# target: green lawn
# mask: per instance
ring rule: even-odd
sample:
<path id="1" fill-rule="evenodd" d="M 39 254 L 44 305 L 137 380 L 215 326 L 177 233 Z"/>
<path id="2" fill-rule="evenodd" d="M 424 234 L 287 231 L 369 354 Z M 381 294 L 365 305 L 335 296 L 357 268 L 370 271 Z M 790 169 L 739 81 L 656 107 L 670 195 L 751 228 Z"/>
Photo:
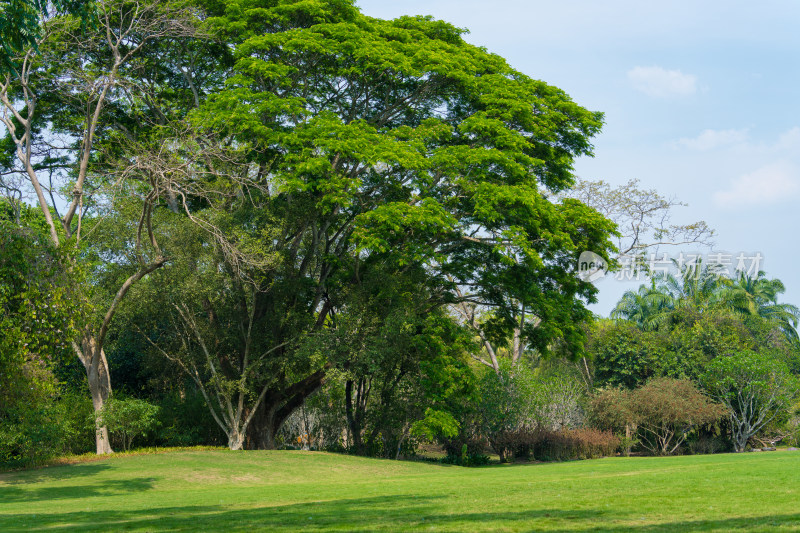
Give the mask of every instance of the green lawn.
<path id="1" fill-rule="evenodd" d="M 95 462 L 0 474 L 0 531 L 58 530 L 143 531 L 181 530 L 320 531 L 324 530 L 373 531 L 431 530 L 438 531 L 728 531 L 738 529 L 750 531 L 800 530 L 800 452 L 781 451 L 772 453 L 658 458 L 614 458 L 566 463 L 496 466 L 473 469 L 424 463 L 376 460 L 312 452 L 257 452 L 191 451 L 111 458 Z"/>

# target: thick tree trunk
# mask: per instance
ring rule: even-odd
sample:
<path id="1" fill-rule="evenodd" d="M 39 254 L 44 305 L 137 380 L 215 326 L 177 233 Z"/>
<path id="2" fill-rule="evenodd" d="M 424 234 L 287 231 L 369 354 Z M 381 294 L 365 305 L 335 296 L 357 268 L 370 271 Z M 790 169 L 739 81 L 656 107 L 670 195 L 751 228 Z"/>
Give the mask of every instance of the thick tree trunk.
<path id="1" fill-rule="evenodd" d="M 228 434 L 228 446 L 230 450 L 242 450 L 244 446 L 245 439 L 245 435 L 237 431 L 233 431 Z"/>
<path id="2" fill-rule="evenodd" d="M 732 420 L 733 438 L 735 452 L 740 453 L 746 451 L 750 433 L 749 427 L 745 427 L 746 425 L 735 420 Z"/>
<path id="3" fill-rule="evenodd" d="M 285 420 L 297 409 L 301 406 L 307 397 L 319 389 L 324 381 L 326 368 L 318 371 L 282 390 L 275 390 L 268 392 L 260 404 L 247 429 L 247 449 L 275 449 L 277 445 L 276 437 Z"/>
<path id="4" fill-rule="evenodd" d="M 277 406 L 272 402 L 267 402 L 265 397 L 265 400 L 259 407 L 248 428 L 247 435 L 247 447 L 250 449 L 258 449 L 260 450 L 276 448 L 276 436 L 281 424 L 283 420 L 277 421 Z"/>
<path id="5" fill-rule="evenodd" d="M 82 340 L 80 351 L 78 355 L 86 370 L 88 383 L 93 405 L 95 416 L 99 414 L 111 394 L 111 388 L 110 375 L 106 358 L 102 348 L 97 349 L 97 344 L 95 338 L 87 337 Z M 103 454 L 113 453 L 110 443 L 107 426 L 101 425 L 98 420 L 96 424 L 96 454 Z"/>

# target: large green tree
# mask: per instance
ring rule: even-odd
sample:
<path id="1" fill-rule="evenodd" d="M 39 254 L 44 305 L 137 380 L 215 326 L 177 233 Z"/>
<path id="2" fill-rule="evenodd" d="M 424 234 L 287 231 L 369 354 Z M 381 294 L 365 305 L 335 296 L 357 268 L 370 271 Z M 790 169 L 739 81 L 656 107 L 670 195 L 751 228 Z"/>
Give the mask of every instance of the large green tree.
<path id="1" fill-rule="evenodd" d="M 595 288 L 573 275 L 577 255 L 585 249 L 607 251 L 612 223 L 574 199 L 554 200 L 554 194 L 571 186 L 573 158 L 591 153 L 590 139 L 601 127 L 601 115 L 581 108 L 560 90 L 511 69 L 502 59 L 464 41 L 461 30 L 443 22 L 412 16 L 387 22 L 363 16 L 349 1 L 240 1 L 226 3 L 224 12 L 207 20 L 209 31 L 234 51 L 235 66 L 223 89 L 210 97 L 193 117 L 207 142 L 246 151 L 249 163 L 247 172 L 218 177 L 247 190 L 240 196 L 256 207 L 238 221 L 241 233 L 253 234 L 268 226 L 276 230 L 264 243 L 266 253 L 280 260 L 258 274 L 264 289 L 253 296 L 253 315 L 271 317 L 269 327 L 258 332 L 275 348 L 257 390 L 268 384 L 249 428 L 255 446 L 272 446 L 279 425 L 322 381 L 331 361 L 306 359 L 307 370 L 299 373 L 298 351 L 291 341 L 329 328 L 336 314 L 346 312 L 348 290 L 373 268 L 415 266 L 426 273 L 422 284 L 431 307 L 466 301 L 491 309 L 492 318 L 485 331 L 494 339 L 511 336 L 519 323 L 517 309 L 524 308 L 523 335 L 528 343 L 544 351 L 558 343 L 577 349 L 584 339 L 580 323 L 591 316 L 580 299 L 594 299 Z M 210 212 L 195 214 L 197 220 L 213 220 Z M 223 254 L 234 251 L 221 243 Z"/>

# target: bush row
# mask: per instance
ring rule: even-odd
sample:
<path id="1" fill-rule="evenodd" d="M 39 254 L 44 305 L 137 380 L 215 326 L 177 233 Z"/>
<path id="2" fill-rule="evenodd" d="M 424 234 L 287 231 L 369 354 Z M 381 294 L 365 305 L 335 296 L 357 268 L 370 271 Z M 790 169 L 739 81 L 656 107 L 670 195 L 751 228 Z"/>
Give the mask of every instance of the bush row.
<path id="1" fill-rule="evenodd" d="M 588 459 L 614 455 L 621 441 L 609 431 L 603 431 L 591 428 L 552 430 L 540 428 L 525 428 L 517 430 L 501 432 L 492 438 L 492 446 L 499 454 L 502 462 L 512 458 L 517 459 L 532 459 L 544 461 L 559 461 L 579 459 Z"/>

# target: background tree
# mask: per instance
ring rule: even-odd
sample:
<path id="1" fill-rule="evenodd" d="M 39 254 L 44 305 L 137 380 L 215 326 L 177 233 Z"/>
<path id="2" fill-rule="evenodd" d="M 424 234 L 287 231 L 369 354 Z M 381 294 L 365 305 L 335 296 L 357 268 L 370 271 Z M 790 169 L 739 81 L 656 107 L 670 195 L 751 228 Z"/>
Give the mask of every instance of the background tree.
<path id="1" fill-rule="evenodd" d="M 646 265 L 648 256 L 655 256 L 663 249 L 692 245 L 709 246 L 713 244 L 714 231 L 702 220 L 686 224 L 672 224 L 675 209 L 686 205 L 674 198 L 666 198 L 653 189 L 648 190 L 640 189 L 638 180 L 631 180 L 622 186 L 614 187 L 603 181 L 579 180 L 566 194 L 592 207 L 609 219 L 615 222 L 617 227 L 616 258 L 632 267 L 642 267 Z"/>
<path id="2" fill-rule="evenodd" d="M 765 271 L 759 271 L 756 276 L 750 276 L 741 270 L 736 278 L 723 280 L 723 286 L 720 290 L 720 298 L 726 306 L 740 316 L 758 316 L 777 326 L 789 341 L 798 341 L 797 327 L 800 316 L 800 309 L 795 305 L 777 302 L 779 295 L 785 292 L 785 287 L 782 281 L 778 279 L 767 279 Z"/>
<path id="3" fill-rule="evenodd" d="M 601 320 L 593 325 L 590 334 L 590 339 L 587 345 L 587 352 L 592 355 L 593 385 L 599 388 L 620 386 L 630 389 L 636 388 L 647 382 L 650 378 L 664 374 L 673 356 L 667 336 L 657 332 L 643 331 L 627 321 L 607 321 Z"/>
<path id="4" fill-rule="evenodd" d="M 784 362 L 773 354 L 762 354 L 743 350 L 718 358 L 711 362 L 702 378 L 704 385 L 714 398 L 727 408 L 731 423 L 735 448 L 737 452 L 745 451 L 749 439 L 761 429 L 781 415 L 787 415 L 787 409 L 793 405 L 798 393 L 798 384 L 796 378 L 792 376 Z"/>
<path id="5" fill-rule="evenodd" d="M 708 399 L 691 381 L 664 377 L 652 379 L 642 386 L 631 391 L 611 388 L 601 392 L 593 400 L 593 416 L 603 427 L 624 428 L 628 440 L 634 431 L 638 431 L 640 445 L 649 452 L 656 455 L 672 455 L 685 440 L 689 432 L 698 427 L 715 421 L 724 416 L 724 408 Z"/>
<path id="6" fill-rule="evenodd" d="M 656 455 L 669 455 L 675 452 L 684 441 L 689 431 L 699 426 L 713 422 L 725 415 L 721 406 L 712 402 L 690 381 L 671 378 L 655 378 L 640 388 L 635 390 L 631 397 L 642 446 Z"/>
<path id="7" fill-rule="evenodd" d="M 720 299 L 723 281 L 718 264 L 703 264 L 701 260 L 690 264 L 679 264 L 673 260 L 680 272 L 677 276 L 671 273 L 659 273 L 654 275 L 649 286 L 641 285 L 638 291 L 626 291 L 611 314 L 611 318 L 620 318 L 633 321 L 643 329 L 651 329 L 668 328 L 672 320 L 686 309 L 699 313 L 724 306 Z"/>
<path id="8" fill-rule="evenodd" d="M 163 2 L 134 3 L 111 1 L 96 4 L 97 31 L 88 33 L 79 21 L 70 17 L 57 17 L 46 20 L 36 46 L 25 47 L 15 59 L 17 66 L 4 74 L 0 86 L 0 102 L 4 106 L 0 118 L 7 129 L 4 145 L 11 153 L 2 159 L 6 172 L 23 176 L 35 196 L 55 247 L 78 248 L 96 230 L 104 215 L 117 208 L 120 196 L 139 209 L 130 226 L 126 244 L 133 250 L 131 261 L 115 272 L 126 271 L 110 294 L 93 298 L 98 305 L 81 311 L 87 318 L 83 332 L 73 340 L 73 351 L 84 365 L 95 410 L 100 410 L 112 391 L 108 365 L 103 348 L 110 324 L 131 286 L 167 262 L 154 236 L 151 214 L 164 194 L 163 184 L 155 183 L 153 175 L 122 171 L 137 167 L 109 156 L 104 147 L 123 144 L 104 142 L 124 138 L 130 143 L 152 124 L 142 123 L 141 102 L 153 112 L 149 80 L 140 75 L 154 55 L 145 53 L 161 39 L 189 37 L 193 32 L 189 11 Z M 97 453 L 111 452 L 106 428 L 97 426 Z M 30 7 L 43 12 L 49 3 L 20 2 L 30 15 Z M 80 9 L 84 2 L 59 2 L 68 11 Z M 28 34 L 17 45 L 21 46 L 38 35 L 38 30 Z M 28 20 L 22 31 L 31 30 Z"/>
<path id="9" fill-rule="evenodd" d="M 82 19 L 84 23 L 93 21 L 95 14 L 94 3 L 86 0 L 9 0 L 0 4 L 0 44 L 2 48 L 0 55 L 0 74 L 19 69 L 18 59 L 28 49 L 36 46 L 43 33 L 43 21 L 55 14 L 70 14 Z"/>

